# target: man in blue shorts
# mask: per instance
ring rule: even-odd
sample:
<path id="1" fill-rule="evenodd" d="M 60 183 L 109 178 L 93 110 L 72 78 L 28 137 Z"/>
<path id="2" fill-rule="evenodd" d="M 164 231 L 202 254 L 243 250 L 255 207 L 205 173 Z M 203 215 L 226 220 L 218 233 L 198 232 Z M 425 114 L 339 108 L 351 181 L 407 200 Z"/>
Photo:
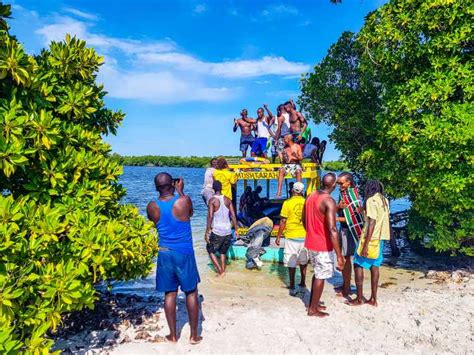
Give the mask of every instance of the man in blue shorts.
<path id="1" fill-rule="evenodd" d="M 269 115 L 265 117 L 263 108 L 259 108 L 257 111 L 257 118 L 256 123 L 257 133 L 257 137 L 252 145 L 251 154 L 253 156 L 263 157 L 266 158 L 267 145 L 270 134 L 269 130 L 272 124 L 273 115 L 266 104 L 264 104 L 265 109 Z"/>
<path id="2" fill-rule="evenodd" d="M 251 148 L 255 140 L 255 138 L 252 133 L 255 127 L 256 120 L 248 117 L 248 113 L 247 109 L 242 109 L 241 114 L 241 119 L 234 119 L 234 124 L 233 131 L 236 132 L 239 126 L 241 131 L 240 144 L 240 150 L 242 153 L 242 157 L 246 157 L 247 152 L 248 148 Z"/>
<path id="3" fill-rule="evenodd" d="M 198 328 L 199 308 L 197 287 L 200 280 L 194 253 L 190 219 L 193 214 L 193 206 L 190 197 L 184 194 L 184 182 L 182 178 L 174 180 L 169 173 L 159 173 L 154 180 L 156 189 L 159 193 L 159 198 L 147 204 L 147 216 L 156 226 L 158 231 L 160 248 L 157 260 L 156 281 L 156 290 L 165 293 L 165 313 L 170 332 L 165 338 L 171 342 L 177 342 L 176 321 L 176 299 L 179 286 L 185 294 L 190 326 L 191 330 L 190 343 L 195 345 L 203 339 L 198 334 Z"/>

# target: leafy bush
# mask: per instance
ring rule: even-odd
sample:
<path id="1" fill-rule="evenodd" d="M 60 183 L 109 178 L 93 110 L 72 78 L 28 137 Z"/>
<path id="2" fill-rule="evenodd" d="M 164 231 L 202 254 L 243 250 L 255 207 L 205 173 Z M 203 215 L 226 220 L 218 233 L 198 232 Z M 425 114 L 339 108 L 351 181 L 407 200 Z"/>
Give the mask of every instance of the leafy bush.
<path id="1" fill-rule="evenodd" d="M 412 203 L 409 226 L 412 237 L 422 239 L 426 244 L 438 251 L 457 251 L 474 256 L 473 181 L 473 147 L 474 129 L 472 39 L 472 6 L 467 1 L 453 1 L 393 0 L 368 16 L 362 30 L 356 35 L 345 32 L 314 71 L 303 79 L 300 103 L 317 122 L 325 121 L 335 127 L 332 138 L 352 169 L 383 181 L 389 194 L 395 197 L 408 196 Z"/>
<path id="2" fill-rule="evenodd" d="M 342 161 L 325 161 L 327 162 L 323 162 L 322 167 L 324 170 L 329 171 L 343 171 L 348 170 L 348 166 L 346 162 Z"/>
<path id="3" fill-rule="evenodd" d="M 97 296 L 93 285 L 103 280 L 130 279 L 149 274 L 152 264 L 152 257 L 157 250 L 156 237 L 151 231 L 152 225 L 139 215 L 136 208 L 118 203 L 126 192 L 118 182 L 122 167 L 109 157 L 110 147 L 102 141 L 101 135 L 115 132 L 124 115 L 106 108 L 103 101 L 105 91 L 94 82 L 102 59 L 82 41 L 68 36 L 65 42 L 54 42 L 37 57 L 27 55 L 15 38 L 9 35 L 5 19 L 10 15 L 10 6 L 0 4 L 0 187 L 2 191 L 0 198 L 0 353 L 47 353 L 53 342 L 45 334 L 59 325 L 62 314 L 87 307 L 92 307 Z"/>

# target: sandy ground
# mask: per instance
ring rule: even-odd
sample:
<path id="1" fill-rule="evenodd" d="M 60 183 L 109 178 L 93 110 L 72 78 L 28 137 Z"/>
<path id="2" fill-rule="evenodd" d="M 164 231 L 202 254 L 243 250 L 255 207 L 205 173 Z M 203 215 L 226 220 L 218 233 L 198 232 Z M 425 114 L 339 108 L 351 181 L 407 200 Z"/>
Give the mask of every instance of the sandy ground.
<path id="1" fill-rule="evenodd" d="M 235 262 L 229 268 L 225 278 L 216 278 L 208 267 L 201 268 L 202 283 L 200 287 L 202 314 L 200 321 L 200 330 L 203 337 L 202 343 L 193 346 L 188 343 L 189 331 L 184 299 L 178 300 L 178 326 L 180 338 L 177 344 L 165 343 L 163 337 L 168 331 L 161 304 L 150 305 L 154 313 L 143 316 L 144 322 L 134 325 L 127 321 L 123 321 L 115 327 L 109 342 L 94 345 L 94 338 L 101 335 L 93 332 L 86 338 L 91 341 L 84 347 L 71 352 L 78 353 L 141 354 L 194 352 L 199 353 L 299 353 L 450 353 L 465 354 L 474 352 L 474 331 L 473 327 L 474 291 L 472 274 L 468 277 L 439 281 L 425 277 L 424 272 L 382 266 L 379 293 L 379 307 L 375 308 L 367 305 L 356 307 L 347 306 L 342 298 L 336 297 L 331 283 L 327 282 L 322 300 L 328 308 L 329 317 L 322 319 L 306 316 L 305 307 L 309 297 L 309 290 L 301 297 L 290 297 L 284 286 L 287 281 L 285 269 L 281 266 L 265 264 L 262 271 L 251 271 L 243 269 L 242 262 Z M 369 295 L 369 278 L 366 274 L 366 296 Z M 338 276 L 330 281 L 334 284 L 341 282 Z M 308 273 L 308 286 L 312 275 Z"/>

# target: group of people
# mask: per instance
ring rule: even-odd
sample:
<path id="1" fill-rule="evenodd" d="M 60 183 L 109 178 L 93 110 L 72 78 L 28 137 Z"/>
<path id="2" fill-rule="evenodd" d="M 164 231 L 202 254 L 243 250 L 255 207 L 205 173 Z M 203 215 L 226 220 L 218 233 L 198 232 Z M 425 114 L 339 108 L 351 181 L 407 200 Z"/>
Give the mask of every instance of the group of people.
<path id="1" fill-rule="evenodd" d="M 271 145 L 271 154 L 272 162 L 275 162 L 277 157 L 283 165 L 279 171 L 278 188 L 276 198 L 281 196 L 282 185 L 285 175 L 290 175 L 295 178 L 299 183 L 302 179 L 302 164 L 303 159 L 307 158 L 314 162 L 321 163 L 326 146 L 326 141 L 319 141 L 318 137 L 311 138 L 311 131 L 305 118 L 302 113 L 296 110 L 296 106 L 291 98 L 290 100 L 277 106 L 277 114 L 275 117 L 266 104 L 257 110 L 257 118 L 255 119 L 248 117 L 248 109 L 243 109 L 240 114 L 242 116 L 238 119 L 234 119 L 234 133 L 240 127 L 240 150 L 244 159 L 249 148 L 252 157 L 267 158 L 267 152 Z"/>
<path id="2" fill-rule="evenodd" d="M 299 292 L 295 285 L 296 266 L 300 267 L 301 279 L 299 285 L 299 291 L 306 289 L 306 268 L 308 263 L 312 264 L 314 270 L 308 315 L 313 316 L 324 317 L 328 315 L 325 311 L 326 307 L 321 305 L 320 300 L 324 287 L 324 281 L 332 276 L 335 267 L 342 272 L 343 284 L 335 290 L 338 294 L 346 298 L 349 305 L 361 305 L 366 303 L 377 307 L 377 294 L 379 275 L 379 268 L 383 260 L 383 249 L 385 240 L 390 240 L 391 232 L 389 217 L 390 212 L 388 202 L 384 195 L 383 185 L 378 180 L 371 180 L 366 183 L 364 203 L 362 203 L 352 174 L 345 172 L 337 176 L 333 173 L 326 174 L 321 181 L 321 189 L 312 193 L 305 199 L 303 183 L 298 182 L 293 185 L 291 197 L 283 203 L 276 244 L 280 245 L 281 236 L 285 235 L 284 258 L 284 265 L 288 268 L 290 281 L 289 287 L 291 296 Z M 363 269 L 371 270 L 371 296 L 367 301 L 363 296 Z M 355 280 L 357 293 L 355 298 L 351 300 L 351 285 L 352 263 L 354 267 Z M 340 190 L 340 199 L 338 203 L 329 195 L 335 190 L 337 184 Z M 339 232 L 336 226 L 337 220 L 340 224 Z"/>
<path id="3" fill-rule="evenodd" d="M 308 262 L 312 264 L 314 271 L 309 305 L 307 311 L 308 316 L 326 317 L 326 308 L 320 301 L 326 279 L 332 277 L 335 268 L 342 271 L 343 283 L 338 291 L 346 298 L 349 305 L 361 305 L 366 303 L 377 307 L 377 289 L 384 242 L 391 237 L 388 201 L 385 197 L 382 184 L 375 179 L 366 183 L 364 203 L 360 199 L 351 173 L 343 173 L 338 176 L 329 172 L 321 180 L 321 189 L 305 197 L 304 186 L 301 182 L 294 183 L 291 189 L 291 197 L 282 204 L 280 225 L 275 244 L 280 245 L 282 236 L 285 236 L 284 263 L 290 273 L 290 294 L 296 295 L 295 279 L 296 267 L 300 267 L 301 275 L 300 288 L 306 288 L 306 270 Z M 194 254 L 190 219 L 193 214 L 193 205 L 190 197 L 184 194 L 184 179 L 173 179 L 169 173 L 159 173 L 154 180 L 159 196 L 147 205 L 147 216 L 155 224 L 159 235 L 160 252 L 157 261 L 156 290 L 165 293 L 164 309 L 170 332 L 166 339 L 173 342 L 177 342 L 176 323 L 176 298 L 179 286 L 185 294 L 191 332 L 189 341 L 193 344 L 199 343 L 202 339 L 198 333 L 199 306 L 197 289 L 200 279 Z M 232 227 L 237 231 L 237 222 L 231 196 L 214 173 L 211 186 L 215 194 L 207 200 L 209 208 L 205 238 L 209 254 L 218 274 L 223 276 L 225 272 L 225 255 L 231 243 Z M 371 297 L 366 301 L 363 295 L 364 268 L 371 271 Z M 349 298 L 353 263 L 357 293 L 354 299 Z M 330 196 L 338 184 L 342 195 L 338 203 Z M 223 161 L 216 160 L 216 167 L 226 167 Z M 341 222 L 339 233 L 335 221 Z"/>
<path id="4" fill-rule="evenodd" d="M 288 135 L 292 137 L 293 141 L 298 144 L 303 144 L 310 140 L 310 131 L 306 120 L 302 114 L 298 111 L 292 99 L 277 106 L 277 114 L 276 118 L 266 104 L 257 109 L 257 118 L 255 119 L 248 117 L 248 110 L 243 108 L 238 119 L 234 118 L 234 133 L 239 127 L 241 132 L 240 143 L 240 149 L 243 157 L 247 157 L 247 152 L 250 147 L 251 156 L 258 157 L 267 157 L 267 152 L 270 146 L 273 160 L 278 156 L 282 159 L 282 153 L 285 146 L 284 137 Z"/>

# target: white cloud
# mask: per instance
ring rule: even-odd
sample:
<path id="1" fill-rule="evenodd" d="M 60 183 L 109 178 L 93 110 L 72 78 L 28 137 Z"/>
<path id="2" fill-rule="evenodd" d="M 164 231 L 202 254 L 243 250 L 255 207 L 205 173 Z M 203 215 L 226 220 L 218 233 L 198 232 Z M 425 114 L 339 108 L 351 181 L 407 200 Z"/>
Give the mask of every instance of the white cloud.
<path id="1" fill-rule="evenodd" d="M 89 28 L 93 26 L 89 23 L 76 20 L 66 16 L 62 16 L 57 18 L 55 22 L 44 26 L 36 31 L 36 33 L 42 35 L 47 43 L 54 41 L 59 41 L 64 39 L 66 34 L 74 35 L 86 41 L 88 45 L 96 47 L 103 51 L 107 51 L 111 49 L 118 49 L 128 54 L 134 54 L 146 52 L 159 52 L 173 50 L 177 46 L 170 40 L 145 42 L 137 40 L 111 37 L 104 35 L 92 33 Z"/>
<path id="2" fill-rule="evenodd" d="M 268 75 L 298 75 L 309 70 L 309 65 L 298 62 L 288 62 L 285 58 L 268 56 L 255 60 L 235 60 L 220 62 L 205 62 L 186 54 L 174 52 L 169 53 L 144 53 L 137 56 L 140 62 L 144 64 L 168 64 L 179 70 L 189 70 L 205 74 L 227 78 L 241 78 L 258 77 Z"/>
<path id="3" fill-rule="evenodd" d="M 199 15 L 202 14 L 207 11 L 207 6 L 204 4 L 199 4 L 195 6 L 193 10 L 193 14 L 194 13 Z"/>
<path id="4" fill-rule="evenodd" d="M 65 8 L 64 11 L 77 16 L 78 17 L 88 20 L 97 20 L 98 18 L 98 16 L 97 15 L 84 12 L 77 9 L 71 8 Z"/>
<path id="5" fill-rule="evenodd" d="M 128 71 L 120 69 L 112 64 L 105 64 L 99 74 L 99 81 L 104 82 L 110 97 L 125 99 L 135 99 L 160 104 L 168 104 L 180 102 L 200 101 L 211 102 L 229 100 L 236 96 L 239 89 L 231 89 L 224 87 L 211 87 L 198 80 L 189 80 L 189 78 L 179 76 L 172 72 L 167 71 L 151 72 Z"/>
<path id="6" fill-rule="evenodd" d="M 106 60 L 99 74 L 99 78 L 111 97 L 125 99 L 141 100 L 158 104 L 197 101 L 209 102 L 230 100 L 239 96 L 243 90 L 238 86 L 242 83 L 231 82 L 234 79 L 256 78 L 269 75 L 286 76 L 297 76 L 310 69 L 309 65 L 299 62 L 292 62 L 280 56 L 265 56 L 259 59 L 247 60 L 236 59 L 217 62 L 203 61 L 192 55 L 185 53 L 170 39 L 156 40 L 141 40 L 108 36 L 95 30 L 96 23 L 86 20 L 80 20 L 65 16 L 56 15 L 36 31 L 46 42 L 63 40 L 68 33 L 85 40 L 89 46 L 95 47 L 99 53 L 105 56 Z"/>
<path id="7" fill-rule="evenodd" d="M 299 11 L 296 7 L 289 5 L 277 4 L 273 4 L 268 6 L 261 12 L 262 16 L 267 18 L 276 17 L 286 16 L 289 15 L 294 16 L 299 15 Z"/>

